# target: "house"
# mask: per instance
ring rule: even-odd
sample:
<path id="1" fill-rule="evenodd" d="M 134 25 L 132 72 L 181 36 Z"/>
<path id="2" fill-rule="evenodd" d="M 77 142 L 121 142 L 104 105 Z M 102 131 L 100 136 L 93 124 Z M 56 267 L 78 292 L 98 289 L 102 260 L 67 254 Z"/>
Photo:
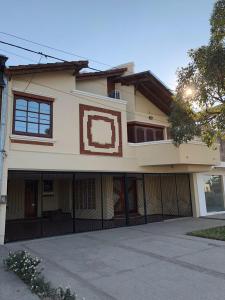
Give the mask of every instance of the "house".
<path id="1" fill-rule="evenodd" d="M 172 99 L 172 95 L 168 88 L 149 71 L 134 73 L 133 64 L 127 64 L 106 71 L 84 72 L 88 65 L 88 61 L 77 61 L 13 66 L 8 68 L 4 67 L 6 58 L 0 56 L 1 68 L 0 82 L 1 92 L 1 155 L 0 166 L 1 192 L 0 215 L 0 243 L 40 237 L 141 224 L 177 217 L 198 216 L 224 209 L 224 191 L 223 183 L 224 165 L 220 161 L 219 148 L 210 149 L 204 144 L 196 140 L 178 147 L 174 146 L 171 140 L 168 119 Z"/>

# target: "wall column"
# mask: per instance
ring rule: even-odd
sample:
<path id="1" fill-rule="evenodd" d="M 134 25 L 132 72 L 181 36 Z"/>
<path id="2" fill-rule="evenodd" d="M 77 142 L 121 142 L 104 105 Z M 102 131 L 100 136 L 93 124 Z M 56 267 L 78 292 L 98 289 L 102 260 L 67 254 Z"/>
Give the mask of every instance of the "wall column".
<path id="1" fill-rule="evenodd" d="M 4 244 L 5 229 L 6 211 L 7 191 L 8 169 L 5 161 L 6 159 L 6 152 L 5 148 L 6 140 L 6 127 L 7 123 L 8 103 L 8 90 L 7 79 L 4 74 L 5 68 L 5 64 L 8 58 L 4 56 L 0 55 L 0 244 Z"/>
<path id="2" fill-rule="evenodd" d="M 7 189 L 8 173 L 8 169 L 6 163 L 6 161 L 3 165 L 3 174 L 1 190 L 1 194 L 0 213 L 0 245 L 2 245 L 4 244 L 5 232 L 6 214 L 7 195 Z"/>
<path id="3" fill-rule="evenodd" d="M 200 215 L 199 191 L 197 176 L 197 173 L 193 173 L 191 174 L 190 175 L 190 185 L 191 195 L 192 207 L 193 217 L 199 217 Z"/>

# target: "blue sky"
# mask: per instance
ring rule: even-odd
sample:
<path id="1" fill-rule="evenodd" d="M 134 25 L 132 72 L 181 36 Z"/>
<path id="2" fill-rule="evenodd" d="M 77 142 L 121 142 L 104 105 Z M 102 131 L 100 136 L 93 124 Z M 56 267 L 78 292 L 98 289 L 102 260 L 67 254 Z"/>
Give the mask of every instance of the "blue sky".
<path id="1" fill-rule="evenodd" d="M 175 87 L 175 73 L 177 68 L 188 63 L 187 50 L 191 48 L 195 48 L 207 43 L 209 38 L 209 20 L 215 0 L 66 0 L 62 1 L 50 0 L 8 0 L 1 3 L 0 31 L 13 34 L 41 43 L 68 51 L 84 57 L 114 66 L 131 61 L 135 62 L 135 71 L 150 70 L 172 89 Z M 40 57 L 29 53 L 0 44 L 0 52 L 10 57 L 8 65 L 20 64 L 26 64 L 39 61 Z M 69 60 L 76 60 L 80 58 L 67 55 L 6 36 L 0 33 L 0 40 L 14 43 Z M 108 66 L 90 61 L 90 66 L 100 69 L 106 69 Z M 46 62 L 45 57 L 40 62 Z M 14 54 L 26 57 L 19 57 Z"/>

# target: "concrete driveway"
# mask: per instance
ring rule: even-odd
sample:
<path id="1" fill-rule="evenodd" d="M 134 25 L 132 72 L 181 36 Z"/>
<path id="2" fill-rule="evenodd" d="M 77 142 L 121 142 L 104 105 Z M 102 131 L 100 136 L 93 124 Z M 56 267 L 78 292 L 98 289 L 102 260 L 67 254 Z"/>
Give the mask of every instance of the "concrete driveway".
<path id="1" fill-rule="evenodd" d="M 225 243 L 223 242 L 186 236 L 186 232 L 225 224 L 225 220 L 201 219 L 186 218 L 151 224 L 93 232 L 63 236 L 10 244 L 3 247 L 7 249 L 25 249 L 42 258 L 46 277 L 55 285 L 68 286 L 79 295 L 80 300 L 83 296 L 87 300 L 111 300 L 115 299 L 122 300 L 158 300 L 163 299 L 167 300 L 182 299 L 213 300 L 225 298 Z"/>

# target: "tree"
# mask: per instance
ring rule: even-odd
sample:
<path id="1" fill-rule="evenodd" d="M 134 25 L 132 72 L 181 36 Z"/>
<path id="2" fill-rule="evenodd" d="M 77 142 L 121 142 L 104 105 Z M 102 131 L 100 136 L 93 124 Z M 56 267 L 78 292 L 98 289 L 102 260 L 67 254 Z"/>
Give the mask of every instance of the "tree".
<path id="1" fill-rule="evenodd" d="M 190 63 L 185 67 L 177 70 L 178 81 L 171 112 L 169 119 L 171 126 L 171 133 L 175 144 L 179 145 L 184 142 L 188 142 L 196 136 L 201 138 L 203 142 L 210 146 L 219 139 L 225 139 L 225 0 L 217 0 L 214 6 L 210 21 L 211 31 L 209 44 L 196 49 L 189 50 Z"/>

